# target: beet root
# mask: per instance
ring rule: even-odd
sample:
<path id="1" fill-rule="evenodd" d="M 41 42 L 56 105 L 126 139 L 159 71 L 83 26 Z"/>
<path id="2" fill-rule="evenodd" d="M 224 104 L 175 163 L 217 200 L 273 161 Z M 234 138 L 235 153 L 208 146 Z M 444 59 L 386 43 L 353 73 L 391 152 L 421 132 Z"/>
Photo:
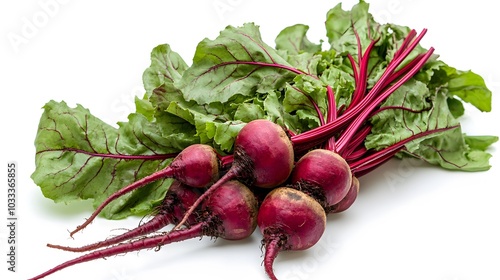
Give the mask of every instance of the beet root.
<path id="1" fill-rule="evenodd" d="M 349 190 L 352 182 L 352 174 L 348 163 L 338 154 L 332 151 L 324 149 L 316 149 L 308 152 L 297 161 L 291 175 L 291 184 L 296 186 L 300 190 L 314 197 L 325 208 L 338 203 L 343 199 Z"/>
<path id="2" fill-rule="evenodd" d="M 348 192 L 344 198 L 338 203 L 334 205 L 329 207 L 327 211 L 329 213 L 339 213 L 344 211 L 351 207 L 357 198 L 359 192 L 360 184 L 358 179 L 354 176 L 353 175 L 351 187 Z"/>
<path id="3" fill-rule="evenodd" d="M 285 182 L 291 174 L 294 164 L 294 154 L 292 144 L 289 138 L 282 127 L 270 121 L 262 119 L 257 119 L 246 124 L 240 131 L 235 139 L 234 158 L 233 163 L 225 175 L 224 175 L 205 192 L 185 215 L 185 216 L 174 229 L 180 228 L 198 205 L 205 199 L 211 195 L 218 187 L 231 180 L 238 180 L 244 182 L 248 185 L 264 188 L 269 188 L 277 186 Z"/>
<path id="4" fill-rule="evenodd" d="M 187 147 L 182 151 L 179 154 L 172 162 L 169 167 L 172 169 L 172 177 L 189 186 L 197 188 L 203 188 L 209 186 L 219 179 L 219 161 L 218 156 L 213 147 L 205 144 L 194 144 Z"/>
<path id="5" fill-rule="evenodd" d="M 235 140 L 235 146 L 234 161 L 239 165 L 250 168 L 250 174 L 246 177 L 251 180 L 250 184 L 262 188 L 271 188 L 282 184 L 287 180 L 294 166 L 294 155 L 292 143 L 283 128 L 269 120 L 259 119 L 250 122 L 242 128 Z M 247 166 L 244 165 L 248 162 Z"/>
<path id="6" fill-rule="evenodd" d="M 318 242 L 325 230 L 326 226 L 326 214 L 323 208 L 316 200 L 300 191 L 292 188 L 284 187 L 279 187 L 269 193 L 261 204 L 257 218 L 257 224 L 263 236 L 262 243 L 265 249 L 264 266 L 266 272 L 271 279 L 275 280 L 277 279 L 273 271 L 273 264 L 275 259 L 280 251 L 291 250 L 305 250 L 311 247 Z"/>

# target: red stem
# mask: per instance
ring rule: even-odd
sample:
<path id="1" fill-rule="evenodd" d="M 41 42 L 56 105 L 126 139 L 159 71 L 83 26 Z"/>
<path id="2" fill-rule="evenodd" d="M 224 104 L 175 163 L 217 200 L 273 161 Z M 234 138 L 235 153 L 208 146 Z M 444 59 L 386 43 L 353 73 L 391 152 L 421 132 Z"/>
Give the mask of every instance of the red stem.
<path id="1" fill-rule="evenodd" d="M 222 156 L 219 157 L 221 168 L 222 169 L 229 168 L 234 160 L 234 157 L 231 153 L 230 155 Z"/>
<path id="2" fill-rule="evenodd" d="M 402 55 L 401 53 L 407 48 L 411 41 L 412 42 L 414 40 L 416 35 L 418 34 L 416 32 L 413 28 L 407 35 L 399 49 L 395 52 L 394 57 L 398 57 Z"/>
<path id="3" fill-rule="evenodd" d="M 353 96 L 351 102 L 347 108 L 354 106 L 360 102 L 364 96 L 366 91 L 367 85 L 368 65 L 370 56 L 369 55 L 375 44 L 379 40 L 372 40 L 366 50 L 363 56 L 359 58 L 360 63 L 359 70 L 358 79 L 355 83 L 356 88 L 352 96 Z"/>
<path id="4" fill-rule="evenodd" d="M 394 72 L 397 68 L 414 48 L 416 47 L 423 36 L 426 32 L 425 28 L 420 35 L 414 40 L 403 44 L 403 46 L 407 48 L 402 48 L 397 52 L 398 56 L 393 59 L 388 65 L 383 74 L 371 90 L 369 94 L 358 103 L 353 106 L 352 109 L 348 110 L 337 119 L 337 121 L 324 125 L 292 137 L 292 141 L 299 150 L 304 150 L 313 147 L 310 143 L 316 142 L 313 139 L 324 139 L 333 135 L 346 125 L 354 118 L 364 111 L 369 104 L 379 102 L 380 98 L 373 100 L 383 88 L 387 86 L 387 80 L 395 79 Z M 413 70 L 406 73 L 397 85 L 399 86 L 414 75 L 419 70 L 418 66 L 422 67 L 425 62 L 432 53 L 434 48 L 430 48 L 423 57 L 421 57 L 412 69 Z M 392 87 L 386 92 L 387 96 L 396 89 Z M 412 36 L 413 32 L 411 32 L 410 37 Z"/>
<path id="5" fill-rule="evenodd" d="M 371 172 L 385 163 L 392 158 L 396 154 L 403 149 L 405 148 L 403 147 L 400 148 L 384 155 L 377 159 L 378 160 L 367 165 L 362 169 L 361 169 L 353 171 L 351 172 L 358 178 Z"/>
<path id="6" fill-rule="evenodd" d="M 327 85 L 327 98 L 328 102 L 327 123 L 331 123 L 337 119 L 337 112 L 335 96 L 333 90 L 330 85 Z M 330 150 L 336 152 L 335 136 L 331 136 L 328 140 L 325 146 L 325 149 Z"/>
<path id="7" fill-rule="evenodd" d="M 232 180 L 236 178 L 241 174 L 242 170 L 239 166 L 233 164 L 226 174 L 225 174 L 217 181 L 204 192 L 191 206 L 186 212 L 183 217 L 177 225 L 171 230 L 172 232 L 178 229 L 183 226 L 199 205 L 208 197 L 213 194 L 216 189 L 223 185 L 227 182 Z"/>
<path id="8" fill-rule="evenodd" d="M 371 126 L 365 125 L 364 127 L 357 131 L 355 135 L 346 148 L 340 155 L 344 158 L 346 158 L 357 148 L 361 145 L 363 145 L 364 142 L 367 136 L 371 131 Z"/>
<path id="9" fill-rule="evenodd" d="M 359 147 L 348 154 L 344 157 L 345 159 L 348 163 L 361 159 L 361 157 L 365 155 L 368 151 L 364 145 L 360 145 Z"/>
<path id="10" fill-rule="evenodd" d="M 80 225 L 74 230 L 70 232 L 70 236 L 72 236 L 76 233 L 83 229 L 91 223 L 108 204 L 125 194 L 137 189 L 157 180 L 167 178 L 171 178 L 174 174 L 174 170 L 169 166 L 165 168 L 143 178 L 125 187 L 114 193 L 110 196 L 103 202 L 100 205 L 84 223 Z"/>
<path id="11" fill-rule="evenodd" d="M 433 134 L 453 129 L 459 127 L 459 125 L 451 126 L 450 127 L 440 128 L 429 130 L 415 134 L 394 144 L 389 146 L 366 157 L 357 161 L 350 163 L 351 170 L 354 172 L 360 172 L 364 170 L 369 169 L 383 161 L 387 155 L 393 153 L 393 155 L 403 148 L 405 144 L 417 139 L 423 137 Z"/>
<path id="12" fill-rule="evenodd" d="M 179 188 L 182 188 L 182 184 L 178 181 L 174 181 L 167 192 L 161 204 L 155 209 L 153 218 L 145 223 L 140 225 L 139 226 L 120 235 L 101 241 L 81 247 L 73 247 L 49 244 L 47 244 L 48 247 L 73 252 L 83 252 L 114 245 L 124 241 L 143 236 L 156 231 L 172 223 L 177 223 L 176 213 L 178 215 L 177 211 L 181 211 L 184 212 L 187 206 L 183 204 L 179 197 L 183 191 L 179 191 Z"/>
<path id="13" fill-rule="evenodd" d="M 141 250 L 155 248 L 175 242 L 183 241 L 189 239 L 202 236 L 203 234 L 203 228 L 207 223 L 200 223 L 186 229 L 156 236 L 144 238 L 139 240 L 128 243 L 119 244 L 115 246 L 95 251 L 63 263 L 41 274 L 29 279 L 30 280 L 40 279 L 45 277 L 65 268 L 78 264 L 94 260 Z"/>
<path id="14" fill-rule="evenodd" d="M 172 223 L 172 216 L 166 213 L 162 214 L 161 213 L 154 216 L 152 219 L 136 228 L 135 228 L 115 237 L 81 247 L 73 247 L 50 244 L 46 245 L 51 248 L 60 249 L 65 251 L 78 252 L 82 252 L 89 251 L 100 248 L 118 244 L 118 243 L 145 235 L 157 231 L 171 223 Z"/>
<path id="15" fill-rule="evenodd" d="M 430 57 L 432 54 L 434 49 L 430 48 L 421 58 L 410 71 L 409 71 L 399 80 L 381 94 L 376 97 L 370 104 L 366 105 L 363 112 L 353 121 L 349 125 L 346 129 L 342 136 L 338 139 L 337 146 L 337 150 L 342 151 L 353 136 L 355 132 L 366 120 L 373 110 L 377 107 L 391 94 L 412 77 L 420 70 Z M 381 78 L 372 89 L 368 95 L 375 96 L 379 88 L 376 86 L 382 84 L 385 82 L 378 83 L 383 79 Z M 367 97 L 363 102 L 364 101 L 369 98 Z"/>

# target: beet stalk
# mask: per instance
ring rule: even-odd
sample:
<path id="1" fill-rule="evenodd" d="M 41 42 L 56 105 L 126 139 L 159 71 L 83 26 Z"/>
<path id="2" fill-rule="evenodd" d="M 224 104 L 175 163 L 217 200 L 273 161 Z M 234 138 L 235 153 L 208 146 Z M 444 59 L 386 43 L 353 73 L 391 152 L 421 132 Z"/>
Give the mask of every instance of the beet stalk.
<path id="1" fill-rule="evenodd" d="M 68 261 L 30 279 L 33 280 L 40 279 L 68 267 L 85 262 L 145 249 L 157 248 L 174 242 L 178 242 L 203 236 L 218 237 L 228 240 L 240 240 L 246 238 L 252 234 L 256 228 L 257 224 L 257 219 L 258 203 L 252 192 L 244 185 L 237 181 L 228 181 L 215 190 L 210 197 L 205 200 L 200 211 L 198 214 L 199 222 L 187 228 L 153 236 L 143 238 L 132 242 L 119 244 L 111 247 L 98 250 Z"/>
<path id="2" fill-rule="evenodd" d="M 47 244 L 48 247 L 74 252 L 82 252 L 94 250 L 99 248 L 106 247 L 117 244 L 121 242 L 140 237 L 157 231 L 170 224 L 176 224 L 183 216 L 185 212 L 194 202 L 200 195 L 197 189 L 184 185 L 178 181 L 174 181 L 167 192 L 162 204 L 158 207 L 152 219 L 141 225 L 120 235 L 101 241 L 81 247 L 73 247 L 50 244 Z M 194 218 L 188 220 L 187 225 L 195 223 Z"/>
<path id="3" fill-rule="evenodd" d="M 125 194 L 144 186 L 154 181 L 166 178 L 174 178 L 182 183 L 192 187 L 204 188 L 208 186 L 218 179 L 219 175 L 219 168 L 218 155 L 211 146 L 203 144 L 194 144 L 189 146 L 179 153 L 173 160 L 170 165 L 163 169 L 141 179 L 117 191 L 107 198 L 93 213 L 86 221 L 70 233 L 70 236 L 83 229 L 92 222 L 105 207 L 111 202 Z"/>

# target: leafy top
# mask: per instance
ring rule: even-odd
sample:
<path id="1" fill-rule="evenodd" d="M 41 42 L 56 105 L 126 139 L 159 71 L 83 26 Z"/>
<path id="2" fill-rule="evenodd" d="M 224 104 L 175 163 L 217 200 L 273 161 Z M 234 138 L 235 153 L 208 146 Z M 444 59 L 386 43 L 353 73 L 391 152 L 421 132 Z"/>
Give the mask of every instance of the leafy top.
<path id="1" fill-rule="evenodd" d="M 327 86 L 333 89 L 336 113 L 340 114 L 372 88 L 386 70 L 411 31 L 408 27 L 375 22 L 366 2 L 361 1 L 349 11 L 343 10 L 340 4 L 328 11 L 325 25 L 329 48 L 323 50 L 322 42 L 314 43 L 307 39 L 308 25 L 298 24 L 284 28 L 276 38 L 274 48 L 263 42 L 257 25 L 249 23 L 239 27 L 228 26 L 213 40 L 206 38 L 199 43 L 190 66 L 167 44 L 156 46 L 151 53 L 151 64 L 143 73 L 145 95 L 136 99 L 136 112 L 130 114 L 128 122 L 122 122 L 115 128 L 101 121 L 80 105 L 71 109 L 63 102 L 50 101 L 44 107 L 35 141 L 36 151 L 36 169 L 32 176 L 35 183 L 40 186 L 45 196 L 58 202 L 68 202 L 78 199 L 93 199 L 96 206 L 113 192 L 136 180 L 165 167 L 173 156 L 185 147 L 194 143 L 209 143 L 222 154 L 232 153 L 234 139 L 241 128 L 252 119 L 269 119 L 283 126 L 292 134 L 300 134 L 321 126 L 330 116 Z M 495 136 L 469 136 L 462 132 L 458 120 L 464 113 L 464 101 L 483 111 L 491 111 L 491 93 L 480 76 L 470 71 L 458 70 L 441 61 L 435 54 L 415 76 L 404 84 L 380 105 L 365 124 L 363 150 L 375 152 L 428 131 L 439 131 L 411 141 L 407 141 L 398 156 L 413 156 L 447 169 L 467 171 L 489 170 L 489 154 L 486 148 L 499 139 Z M 111 204 L 103 213 L 106 218 L 120 218 L 149 211 L 162 200 L 171 180 L 163 180 L 131 193 Z M 427 51 L 418 44 L 396 71 L 400 70 Z"/>

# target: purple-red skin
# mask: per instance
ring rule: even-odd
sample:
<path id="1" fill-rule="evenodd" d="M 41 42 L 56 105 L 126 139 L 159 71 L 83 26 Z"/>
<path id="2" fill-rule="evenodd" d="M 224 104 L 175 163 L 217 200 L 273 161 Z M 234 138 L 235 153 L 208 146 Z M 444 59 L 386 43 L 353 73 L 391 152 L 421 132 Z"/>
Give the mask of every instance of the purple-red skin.
<path id="1" fill-rule="evenodd" d="M 292 144 L 282 127 L 268 120 L 262 119 L 258 119 L 249 122 L 239 132 L 235 140 L 233 162 L 229 170 L 205 192 L 185 215 L 183 219 L 178 223 L 174 229 L 180 228 L 198 205 L 209 196 L 221 185 L 230 180 L 238 180 L 255 187 L 268 188 L 275 187 L 285 182 L 291 173 L 294 165 L 294 154 Z"/>
<path id="2" fill-rule="evenodd" d="M 253 233 L 257 226 L 258 201 L 252 191 L 242 183 L 233 179 L 220 187 L 210 196 L 203 202 L 202 209 L 206 209 L 210 212 L 212 216 L 216 216 L 222 223 L 221 227 L 223 230 L 215 235 L 227 240 L 240 240 L 249 236 Z"/>
<path id="3" fill-rule="evenodd" d="M 213 147 L 205 144 L 194 144 L 187 147 L 178 154 L 167 168 L 172 168 L 172 178 L 175 178 L 182 183 L 195 188 L 203 188 L 209 186 L 219 179 L 219 163 L 218 156 Z"/>
<path id="4" fill-rule="evenodd" d="M 344 211 L 351 207 L 357 198 L 359 192 L 360 184 L 358 179 L 354 176 L 353 175 L 351 187 L 348 192 L 344 198 L 338 203 L 328 208 L 328 213 L 339 213 Z"/>
<path id="5" fill-rule="evenodd" d="M 177 223 L 183 216 L 185 212 L 196 200 L 200 195 L 198 190 L 185 185 L 178 181 L 174 181 L 169 188 L 162 203 L 158 208 L 152 219 L 141 225 L 120 235 L 101 241 L 91 244 L 79 247 L 73 247 L 50 244 L 47 244 L 48 247 L 74 252 L 84 252 L 114 245 L 124 241 L 143 236 L 157 231 L 168 225 Z M 196 222 L 194 217 L 191 217 L 186 224 L 193 224 Z"/>
<path id="6" fill-rule="evenodd" d="M 244 126 L 238 134 L 235 140 L 234 162 L 251 160 L 251 166 L 253 173 L 253 181 L 252 185 L 263 188 L 271 188 L 282 184 L 287 180 L 294 166 L 294 153 L 292 143 L 289 138 L 284 129 L 278 125 L 270 121 L 262 119 L 258 119 L 250 122 Z"/>
<path id="7" fill-rule="evenodd" d="M 300 191 L 287 187 L 279 187 L 270 192 L 266 197 L 260 206 L 257 218 L 257 222 L 259 229 L 263 236 L 263 244 L 265 248 L 264 266 L 266 272 L 271 279 L 275 280 L 277 279 L 273 271 L 273 263 L 279 252 L 286 250 L 305 250 L 311 247 L 319 241 L 325 230 L 326 226 L 326 214 L 323 208 L 316 200 Z"/>
<path id="8" fill-rule="evenodd" d="M 257 208 L 258 204 L 256 199 L 248 188 L 238 181 L 230 181 L 218 188 L 213 194 L 214 196 L 206 200 L 199 215 L 201 221 L 188 228 L 172 231 L 166 234 L 161 234 L 144 238 L 134 241 L 126 243 L 122 243 L 108 248 L 100 249 L 61 264 L 43 273 L 31 278 L 31 280 L 40 279 L 63 269 L 77 264 L 94 260 L 123 254 L 144 249 L 157 248 L 171 243 L 204 236 L 219 237 L 230 240 L 238 240 L 243 239 L 251 235 L 256 227 Z"/>
<path id="9" fill-rule="evenodd" d="M 92 222 L 105 207 L 111 202 L 125 194 L 144 186 L 157 180 L 168 178 L 174 178 L 182 183 L 192 187 L 199 188 L 207 187 L 217 180 L 219 176 L 219 162 L 217 153 L 211 146 L 204 144 L 194 144 L 187 147 L 176 156 L 172 161 L 170 165 L 163 169 L 141 179 L 115 192 L 102 202 L 89 218 L 70 233 L 70 236 L 83 229 Z"/>
<path id="10" fill-rule="evenodd" d="M 170 216 L 171 223 L 177 223 L 184 215 L 187 209 L 189 209 L 199 197 L 201 194 L 201 192 L 195 188 L 181 183 L 175 180 L 171 185 L 167 191 L 167 195 L 171 194 L 171 198 L 167 202 L 163 201 L 158 214 L 164 213 Z M 191 217 L 186 224 L 195 224 L 195 217 Z"/>
<path id="11" fill-rule="evenodd" d="M 291 184 L 295 184 L 299 183 L 307 185 L 307 184 L 318 187 L 324 191 L 324 206 L 334 205 L 340 202 L 345 196 L 349 190 L 352 182 L 352 174 L 348 163 L 338 154 L 332 151 L 324 149 L 315 149 L 308 152 L 297 161 L 291 175 Z"/>

